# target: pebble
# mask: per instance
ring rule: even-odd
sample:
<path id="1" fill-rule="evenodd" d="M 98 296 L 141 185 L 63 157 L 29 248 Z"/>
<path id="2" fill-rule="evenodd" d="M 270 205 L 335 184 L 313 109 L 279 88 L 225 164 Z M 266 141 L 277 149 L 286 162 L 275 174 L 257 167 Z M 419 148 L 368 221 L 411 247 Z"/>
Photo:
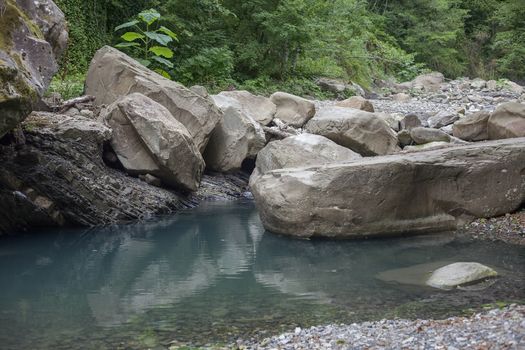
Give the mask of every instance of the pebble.
<path id="1" fill-rule="evenodd" d="M 238 341 L 236 345 L 237 349 L 255 350 L 276 349 L 283 350 L 322 349 L 393 349 L 525 349 L 525 305 L 511 305 L 501 309 L 496 309 L 474 315 L 470 317 L 454 317 L 444 320 L 437 321 L 431 320 L 385 320 L 346 325 L 331 325 L 312 327 L 308 329 L 302 329 L 297 327 L 293 333 L 286 333 L 278 336 L 265 339 L 258 343 Z"/>

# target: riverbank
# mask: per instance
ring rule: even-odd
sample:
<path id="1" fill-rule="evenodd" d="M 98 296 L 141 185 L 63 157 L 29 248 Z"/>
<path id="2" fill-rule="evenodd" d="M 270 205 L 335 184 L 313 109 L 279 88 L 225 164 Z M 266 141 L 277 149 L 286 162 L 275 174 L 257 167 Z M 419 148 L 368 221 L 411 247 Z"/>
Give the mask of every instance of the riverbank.
<path id="1" fill-rule="evenodd" d="M 266 339 L 259 343 L 240 341 L 236 344 L 236 348 L 249 350 L 278 349 L 284 350 L 301 349 L 383 349 L 387 348 L 406 349 L 518 349 L 525 345 L 525 306 L 511 305 L 502 309 L 495 309 L 468 317 L 454 317 L 443 320 L 386 320 L 347 325 L 331 325 L 314 327 L 307 329 L 296 328 L 295 331 Z"/>
<path id="2" fill-rule="evenodd" d="M 525 209 L 516 213 L 510 214 L 500 217 L 485 219 L 479 219 L 472 222 L 459 229 L 456 234 L 459 237 L 466 237 L 477 240 L 488 241 L 501 241 L 510 244 L 525 246 Z"/>

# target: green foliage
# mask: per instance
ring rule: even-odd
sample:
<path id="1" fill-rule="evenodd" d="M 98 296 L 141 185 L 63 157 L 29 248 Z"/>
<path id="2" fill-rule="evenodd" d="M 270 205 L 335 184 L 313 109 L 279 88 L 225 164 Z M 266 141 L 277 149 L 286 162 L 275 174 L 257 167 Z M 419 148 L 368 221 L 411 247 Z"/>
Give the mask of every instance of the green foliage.
<path id="1" fill-rule="evenodd" d="M 170 60 L 174 57 L 174 52 L 169 46 L 174 40 L 178 40 L 177 35 L 165 26 L 160 25 L 161 15 L 156 9 L 150 9 L 141 12 L 137 15 L 137 19 L 121 24 L 115 28 L 115 32 L 119 32 L 123 29 L 133 29 L 136 31 L 128 31 L 120 36 L 123 41 L 114 46 L 116 47 L 125 50 L 145 66 L 153 69 L 160 74 L 168 78 L 172 76 L 166 71 L 175 67 Z"/>
<path id="2" fill-rule="evenodd" d="M 64 77 L 59 76 L 55 76 L 46 92 L 46 96 L 50 96 L 54 93 L 58 93 L 65 100 L 80 96 L 84 93 L 84 86 L 85 74 L 71 74 Z"/>
<path id="3" fill-rule="evenodd" d="M 296 91 L 309 95 L 320 95 L 313 81 L 320 76 L 356 82 L 366 87 L 372 86 L 375 80 L 392 77 L 406 81 L 427 70 L 437 70 L 452 78 L 465 74 L 493 79 L 506 78 L 525 80 L 525 0 L 242 0 L 140 0 L 131 2 L 122 0 L 95 0 L 88 2 L 77 0 L 57 0 L 69 19 L 71 31 L 71 48 L 66 59 L 66 71 L 85 72 L 88 63 L 96 49 L 111 42 L 114 27 L 124 21 L 117 29 L 122 36 L 120 48 L 139 58 L 146 59 L 153 68 L 161 68 L 175 79 L 187 85 L 198 84 L 205 85 L 213 90 L 230 86 L 245 86 L 260 91 L 274 89 Z M 133 16 L 146 8 L 157 8 L 158 12 L 145 11 L 139 16 Z M 170 47 L 175 34 L 178 39 L 176 47 Z M 145 51 L 144 40 L 150 43 Z M 148 23 L 156 30 L 148 30 Z"/>

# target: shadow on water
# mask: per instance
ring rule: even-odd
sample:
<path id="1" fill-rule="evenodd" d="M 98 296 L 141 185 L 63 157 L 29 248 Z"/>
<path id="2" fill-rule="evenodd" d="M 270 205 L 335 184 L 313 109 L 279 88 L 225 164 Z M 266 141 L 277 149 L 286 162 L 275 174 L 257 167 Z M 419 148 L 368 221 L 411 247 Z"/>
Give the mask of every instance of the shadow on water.
<path id="1" fill-rule="evenodd" d="M 0 241 L 0 343 L 4 349 L 30 348 L 35 349 L 84 349 L 166 347 L 173 341 L 201 344 L 232 341 L 241 336 L 262 336 L 299 326 L 338 322 L 353 322 L 395 317 L 445 317 L 459 314 L 464 310 L 499 301 L 525 302 L 525 251 L 520 247 L 496 243 L 456 241 L 449 235 L 363 241 L 300 241 L 265 233 L 252 202 L 238 202 L 226 204 L 206 204 L 197 209 L 153 222 L 80 231 L 72 230 L 40 232 L 25 236 L 5 238 Z M 456 261 L 476 261 L 496 268 L 502 275 L 494 285 L 483 291 L 437 291 L 415 283 L 396 282 L 396 271 L 420 264 L 444 264 Z"/>

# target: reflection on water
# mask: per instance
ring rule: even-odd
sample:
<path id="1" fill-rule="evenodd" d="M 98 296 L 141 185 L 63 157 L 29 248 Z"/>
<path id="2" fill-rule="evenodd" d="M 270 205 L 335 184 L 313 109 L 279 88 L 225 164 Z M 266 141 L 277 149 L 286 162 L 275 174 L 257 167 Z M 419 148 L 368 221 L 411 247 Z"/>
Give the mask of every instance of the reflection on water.
<path id="1" fill-rule="evenodd" d="M 199 344 L 233 341 L 236 337 L 277 331 L 287 328 L 332 322 L 350 322 L 387 317 L 443 317 L 495 301 L 525 301 L 525 252 L 519 247 L 490 243 L 457 242 L 447 235 L 381 240 L 345 242 L 317 241 L 299 241 L 264 233 L 252 202 L 208 204 L 200 208 L 154 222 L 81 231 L 76 230 L 47 232 L 0 240 L 0 343 L 3 349 L 77 348 L 82 349 L 168 347 L 171 341 L 190 342 Z M 486 291 L 465 291 L 443 292 L 412 284 L 401 284 L 378 278 L 383 272 L 441 261 L 476 261 L 497 268 L 503 276 Z"/>

